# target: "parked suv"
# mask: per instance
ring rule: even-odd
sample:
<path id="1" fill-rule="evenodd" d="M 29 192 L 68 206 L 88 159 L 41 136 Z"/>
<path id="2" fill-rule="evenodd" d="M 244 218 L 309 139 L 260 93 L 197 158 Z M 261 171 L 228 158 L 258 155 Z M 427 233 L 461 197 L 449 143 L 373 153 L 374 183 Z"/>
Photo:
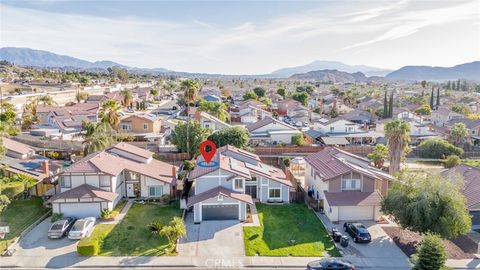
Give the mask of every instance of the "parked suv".
<path id="1" fill-rule="evenodd" d="M 346 232 L 352 237 L 354 242 L 359 243 L 366 243 L 371 242 L 371 236 L 370 234 L 364 225 L 360 223 L 354 223 L 346 222 L 343 227 L 345 232 Z"/>
<path id="2" fill-rule="evenodd" d="M 61 238 L 67 235 L 76 220 L 76 219 L 72 217 L 68 217 L 61 220 L 54 222 L 48 232 L 48 238 Z"/>

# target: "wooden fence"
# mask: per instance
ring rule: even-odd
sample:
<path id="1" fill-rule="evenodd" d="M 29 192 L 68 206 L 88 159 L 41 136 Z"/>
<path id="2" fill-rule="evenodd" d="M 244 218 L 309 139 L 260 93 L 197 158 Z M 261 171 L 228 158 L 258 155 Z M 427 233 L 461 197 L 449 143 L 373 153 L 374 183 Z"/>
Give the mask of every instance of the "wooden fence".
<path id="1" fill-rule="evenodd" d="M 260 156 L 304 156 L 309 154 L 318 152 L 324 149 L 324 146 L 278 146 L 274 147 L 273 145 L 268 147 L 255 147 L 254 149 L 256 154 Z M 343 146 L 338 148 L 351 153 L 362 156 L 366 156 L 374 150 L 374 146 L 366 145 L 362 146 L 359 145 L 355 146 Z"/>

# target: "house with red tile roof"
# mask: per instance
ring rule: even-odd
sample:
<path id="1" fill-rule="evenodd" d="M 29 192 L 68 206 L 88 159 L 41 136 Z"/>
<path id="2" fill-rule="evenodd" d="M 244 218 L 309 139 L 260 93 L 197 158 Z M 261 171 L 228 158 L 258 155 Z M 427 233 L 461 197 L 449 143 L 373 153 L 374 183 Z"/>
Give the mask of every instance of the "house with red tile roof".
<path id="1" fill-rule="evenodd" d="M 371 166 L 369 160 L 334 147 L 327 147 L 323 150 L 306 157 L 305 175 L 308 195 L 318 202 L 319 207 L 324 209 L 326 216 L 333 222 L 344 221 L 377 220 L 381 217 L 380 204 L 383 196 L 385 196 L 393 178 L 388 174 Z"/>
<path id="2" fill-rule="evenodd" d="M 129 144 L 121 142 L 100 152 L 93 153 L 74 163 L 57 175 L 56 192 L 48 201 L 52 206 L 54 213 L 61 213 L 65 216 L 83 217 L 90 216 L 98 217 L 103 209 L 112 210 L 122 198 L 133 198 L 158 199 L 164 195 L 175 195 L 177 167 L 152 158 L 153 153 Z"/>
<path id="3" fill-rule="evenodd" d="M 254 200 L 266 203 L 270 202 L 287 203 L 290 201 L 290 191 L 292 184 L 281 169 L 263 163 L 257 155 L 235 147 L 228 145 L 218 149 L 214 158 L 210 163 L 216 162 L 218 165 L 206 166 L 203 157 L 198 157 L 196 167 L 189 175 L 189 180 L 195 182 L 193 195 L 187 198 L 186 205 L 188 208 L 193 207 L 194 217 L 194 222 L 199 223 L 205 220 L 218 220 L 229 219 L 243 221 L 246 219 L 248 208 L 252 205 Z"/>
<path id="4" fill-rule="evenodd" d="M 283 143 L 290 144 L 293 136 L 303 133 L 295 127 L 287 124 L 272 117 L 266 117 L 261 120 L 250 124 L 246 126 L 250 136 L 250 142 L 254 144 L 260 143 L 264 143 L 271 144 L 283 142 Z"/>

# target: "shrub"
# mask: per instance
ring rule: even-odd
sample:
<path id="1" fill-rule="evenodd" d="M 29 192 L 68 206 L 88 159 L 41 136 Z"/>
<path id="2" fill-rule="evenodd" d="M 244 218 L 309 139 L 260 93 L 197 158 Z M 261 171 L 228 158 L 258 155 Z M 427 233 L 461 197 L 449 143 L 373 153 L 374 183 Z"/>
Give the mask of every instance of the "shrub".
<path id="1" fill-rule="evenodd" d="M 449 143 L 445 140 L 432 139 L 428 139 L 421 143 L 420 144 L 417 149 L 418 149 L 420 157 L 425 158 L 432 158 L 443 159 L 447 157 L 452 155 L 461 156 L 464 150 Z"/>
<path id="2" fill-rule="evenodd" d="M 195 168 L 196 162 L 195 160 L 184 160 L 183 164 L 184 166 L 184 170 L 188 171 L 189 172 L 193 170 Z"/>
<path id="3" fill-rule="evenodd" d="M 168 204 L 170 201 L 170 195 L 166 194 L 162 195 L 160 198 L 160 202 L 165 203 L 163 204 Z"/>
<path id="4" fill-rule="evenodd" d="M 431 234 L 427 234 L 423 239 L 420 245 L 420 248 L 417 255 L 417 260 L 413 268 L 415 270 L 439 270 L 443 268 L 447 257 L 445 249 L 441 238 L 435 235 Z"/>
<path id="5" fill-rule="evenodd" d="M 11 201 L 19 195 L 22 194 L 25 188 L 25 187 L 24 183 L 20 182 L 9 182 L 11 183 L 6 183 L 1 185 L 0 187 L 1 193 L 2 195 L 6 195 Z"/>
<path id="6" fill-rule="evenodd" d="M 110 219 L 114 219 L 117 215 L 118 217 L 119 212 L 115 210 L 104 209 L 101 211 L 101 215 L 100 218 L 104 220 Z"/>
<path id="7" fill-rule="evenodd" d="M 98 254 L 100 250 L 100 246 L 98 240 L 96 240 L 88 238 L 82 238 L 77 245 L 77 253 L 82 256 L 94 256 Z"/>
<path id="8" fill-rule="evenodd" d="M 52 223 L 57 221 L 61 219 L 62 219 L 63 215 L 62 213 L 53 213 L 51 217 L 51 221 Z"/>
<path id="9" fill-rule="evenodd" d="M 9 205 L 11 201 L 9 199 L 6 195 L 0 195 L 0 213 Z"/>
<path id="10" fill-rule="evenodd" d="M 291 142 L 292 144 L 297 146 L 301 146 L 304 145 L 304 139 L 303 134 L 297 134 L 293 136 L 292 135 Z"/>
<path id="11" fill-rule="evenodd" d="M 281 159 L 283 160 L 282 161 L 285 166 L 285 167 L 289 167 L 290 166 L 291 158 L 289 157 L 285 157 Z"/>
<path id="12" fill-rule="evenodd" d="M 155 220 L 157 221 L 154 221 L 148 225 L 147 226 L 153 235 L 158 235 L 164 226 L 161 221 Z"/>
<path id="13" fill-rule="evenodd" d="M 461 159 L 457 156 L 455 155 L 452 155 L 448 156 L 444 163 L 444 167 L 447 168 L 451 168 L 456 166 L 460 164 L 461 163 Z"/>

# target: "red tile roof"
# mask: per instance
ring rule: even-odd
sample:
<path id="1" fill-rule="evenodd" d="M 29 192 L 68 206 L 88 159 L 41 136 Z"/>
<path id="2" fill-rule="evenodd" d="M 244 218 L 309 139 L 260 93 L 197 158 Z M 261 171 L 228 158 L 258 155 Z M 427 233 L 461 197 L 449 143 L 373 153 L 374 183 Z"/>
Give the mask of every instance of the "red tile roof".
<path id="1" fill-rule="evenodd" d="M 249 204 L 253 204 L 253 201 L 250 195 L 237 192 L 233 191 L 221 186 L 219 186 L 214 188 L 207 191 L 201 193 L 192 197 L 188 198 L 187 206 L 190 207 L 197 203 L 204 201 L 211 198 L 216 197 L 220 195 L 232 198 L 233 199 L 244 202 Z"/>
<path id="2" fill-rule="evenodd" d="M 361 192 L 355 191 L 345 192 L 329 192 L 325 191 L 324 194 L 327 201 L 330 206 L 362 206 L 379 205 L 382 199 L 382 197 L 378 191 L 370 192 Z"/>
<path id="3" fill-rule="evenodd" d="M 129 153 L 134 155 L 148 159 L 148 158 L 152 157 L 153 153 L 149 151 L 132 145 L 124 142 L 120 142 L 108 149 L 107 151 L 111 149 L 118 149 Z"/>
<path id="4" fill-rule="evenodd" d="M 455 174 L 459 174 L 463 176 L 464 180 L 464 187 L 462 192 L 467 200 L 467 206 L 468 210 L 480 210 L 480 169 L 475 167 L 464 164 L 462 164 L 442 172 L 442 176 L 447 177 L 454 177 Z"/>
<path id="5" fill-rule="evenodd" d="M 49 199 L 49 203 L 50 202 L 60 199 L 72 199 L 93 198 L 98 198 L 107 201 L 113 202 L 118 195 L 117 193 L 106 191 L 96 187 L 86 184 L 81 185 L 56 195 Z"/>
<path id="6" fill-rule="evenodd" d="M 282 125 L 289 128 L 293 130 L 297 130 L 298 129 L 285 123 L 281 121 L 275 119 L 269 116 L 268 116 L 257 122 L 252 123 L 246 126 L 247 130 L 250 132 L 272 123 L 276 123 L 277 124 Z"/>

